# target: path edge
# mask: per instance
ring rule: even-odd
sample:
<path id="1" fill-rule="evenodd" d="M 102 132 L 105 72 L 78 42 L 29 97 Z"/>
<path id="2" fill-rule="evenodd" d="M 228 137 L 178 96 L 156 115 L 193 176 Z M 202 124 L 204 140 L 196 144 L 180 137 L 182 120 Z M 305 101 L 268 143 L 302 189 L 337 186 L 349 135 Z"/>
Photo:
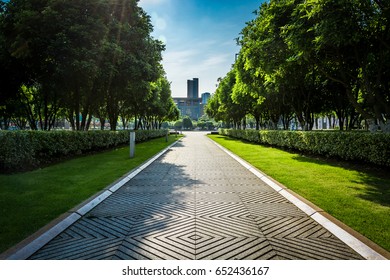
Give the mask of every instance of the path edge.
<path id="1" fill-rule="evenodd" d="M 102 202 L 109 197 L 138 174 L 159 158 L 179 142 L 182 140 L 180 138 L 140 165 L 130 171 L 96 194 L 87 199 L 49 223 L 34 233 L 4 252 L 0 254 L 0 260 L 25 260 L 28 258 L 69 227 Z"/>
<path id="2" fill-rule="evenodd" d="M 292 191 L 282 184 L 258 169 L 237 155 L 210 138 L 205 136 L 219 148 L 230 156 L 270 187 L 283 196 L 293 204 L 338 238 L 363 257 L 368 260 L 386 260 L 390 259 L 390 253 L 380 246 L 361 234 L 335 218 L 311 202 Z"/>

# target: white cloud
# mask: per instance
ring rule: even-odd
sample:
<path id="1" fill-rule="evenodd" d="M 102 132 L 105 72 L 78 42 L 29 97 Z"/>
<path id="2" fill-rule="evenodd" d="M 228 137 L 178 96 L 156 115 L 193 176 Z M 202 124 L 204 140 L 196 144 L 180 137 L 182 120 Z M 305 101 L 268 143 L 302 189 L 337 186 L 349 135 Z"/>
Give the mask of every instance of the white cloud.
<path id="1" fill-rule="evenodd" d="M 163 63 L 165 71 L 166 71 L 168 80 L 172 82 L 172 95 L 176 97 L 185 97 L 187 89 L 187 80 L 198 76 L 197 67 L 194 63 L 199 55 L 199 51 L 192 49 L 179 49 L 171 51 L 166 51 L 163 56 Z"/>
<path id="2" fill-rule="evenodd" d="M 210 68 L 218 66 L 222 64 L 224 64 L 229 60 L 230 56 L 230 54 L 213 54 L 211 55 L 201 63 L 203 69 L 204 68 Z"/>
<path id="3" fill-rule="evenodd" d="M 199 52 L 193 49 L 187 49 L 189 50 L 185 50 L 167 51 L 164 55 L 164 61 L 169 64 L 169 63 L 180 64 L 185 63 L 193 59 L 193 57 L 197 55 L 198 53 Z"/>
<path id="4" fill-rule="evenodd" d="M 193 48 L 184 49 L 180 49 L 173 51 L 167 51 L 164 55 L 164 68 L 167 74 L 168 80 L 172 82 L 172 95 L 175 97 L 185 97 L 187 93 L 187 79 L 199 78 L 199 93 L 208 92 L 213 92 L 215 89 L 215 85 L 217 82 L 218 77 L 223 77 L 229 70 L 234 59 L 231 55 L 230 51 L 222 54 L 210 52 L 200 48 L 198 45 L 194 45 Z"/>
<path id="5" fill-rule="evenodd" d="M 166 26 L 167 26 L 166 22 L 164 18 L 159 17 L 159 18 L 156 19 L 156 26 L 155 24 L 156 28 L 157 28 L 161 30 L 165 30 Z"/>
<path id="6" fill-rule="evenodd" d="M 153 26 L 157 29 L 161 30 L 165 30 L 167 26 L 167 22 L 164 17 L 161 17 L 158 13 L 154 12 L 153 12 L 151 17 L 152 19 Z"/>

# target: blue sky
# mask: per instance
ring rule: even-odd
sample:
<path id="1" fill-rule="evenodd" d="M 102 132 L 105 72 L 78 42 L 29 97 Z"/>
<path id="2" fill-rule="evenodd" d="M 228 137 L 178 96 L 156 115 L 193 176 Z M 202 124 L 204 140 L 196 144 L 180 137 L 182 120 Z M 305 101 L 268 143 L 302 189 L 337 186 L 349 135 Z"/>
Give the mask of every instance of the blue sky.
<path id="1" fill-rule="evenodd" d="M 151 16 L 154 29 L 153 36 L 166 44 L 166 50 L 163 55 L 163 63 L 168 79 L 171 83 L 172 97 L 185 97 L 187 89 L 187 79 L 199 78 L 199 93 L 208 92 L 214 93 L 218 77 L 224 77 L 234 63 L 235 55 L 239 50 L 235 40 L 246 23 L 256 17 L 252 12 L 260 7 L 262 0 L 140 0 L 139 5 Z"/>

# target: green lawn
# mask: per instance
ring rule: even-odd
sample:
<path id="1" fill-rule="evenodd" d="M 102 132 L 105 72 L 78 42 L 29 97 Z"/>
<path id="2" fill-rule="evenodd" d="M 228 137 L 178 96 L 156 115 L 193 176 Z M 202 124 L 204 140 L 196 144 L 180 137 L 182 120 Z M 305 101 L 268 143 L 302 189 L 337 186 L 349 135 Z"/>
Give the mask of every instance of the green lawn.
<path id="1" fill-rule="evenodd" d="M 308 157 L 295 153 L 288 152 L 278 149 L 245 142 L 219 135 L 211 135 L 210 138 L 222 145 L 287 187 L 315 204 L 333 216 L 370 239 L 390 252 L 390 176 L 384 171 L 368 168 L 359 167 L 352 164 Z"/>
<path id="2" fill-rule="evenodd" d="M 4 251 L 33 233 L 57 217 L 103 189 L 116 180 L 154 155 L 177 139 L 172 135 L 166 143 L 165 137 L 142 143 L 136 145 L 136 153 L 133 159 L 129 159 L 129 146 L 88 156 L 81 157 L 35 171 L 10 175 L 0 175 L 0 252 Z"/>

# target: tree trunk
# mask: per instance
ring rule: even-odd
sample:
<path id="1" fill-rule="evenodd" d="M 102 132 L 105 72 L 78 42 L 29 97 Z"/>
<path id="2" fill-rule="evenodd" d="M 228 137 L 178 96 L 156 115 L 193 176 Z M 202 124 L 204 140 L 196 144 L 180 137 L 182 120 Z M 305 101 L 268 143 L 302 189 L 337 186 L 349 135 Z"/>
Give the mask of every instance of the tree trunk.
<path id="1" fill-rule="evenodd" d="M 85 130 L 88 131 L 89 130 L 92 119 L 92 114 L 89 114 L 88 117 L 86 124 Z"/>
<path id="2" fill-rule="evenodd" d="M 69 121 L 73 131 L 74 131 L 76 127 L 75 128 L 75 123 L 73 113 L 72 111 L 70 114 L 69 112 Z"/>
<path id="3" fill-rule="evenodd" d="M 138 119 L 136 114 L 135 113 L 134 122 L 134 130 L 137 130 L 138 128 Z"/>
<path id="4" fill-rule="evenodd" d="M 110 126 L 110 130 L 112 131 L 116 131 L 117 123 L 117 118 L 118 116 L 114 114 L 115 115 L 109 118 Z"/>
<path id="5" fill-rule="evenodd" d="M 260 130 L 260 117 L 259 116 L 255 116 L 256 126 L 256 130 Z"/>
<path id="6" fill-rule="evenodd" d="M 121 116 L 122 123 L 123 125 L 123 129 L 127 129 L 126 128 L 128 125 L 128 121 L 125 117 Z"/>
<path id="7" fill-rule="evenodd" d="M 100 124 L 101 130 L 104 130 L 105 128 L 105 118 L 99 117 Z"/>
<path id="8" fill-rule="evenodd" d="M 87 114 L 87 110 L 84 110 L 82 114 L 81 113 L 82 118 L 80 126 L 80 130 L 84 131 L 85 129 L 86 131 L 86 122 Z"/>

